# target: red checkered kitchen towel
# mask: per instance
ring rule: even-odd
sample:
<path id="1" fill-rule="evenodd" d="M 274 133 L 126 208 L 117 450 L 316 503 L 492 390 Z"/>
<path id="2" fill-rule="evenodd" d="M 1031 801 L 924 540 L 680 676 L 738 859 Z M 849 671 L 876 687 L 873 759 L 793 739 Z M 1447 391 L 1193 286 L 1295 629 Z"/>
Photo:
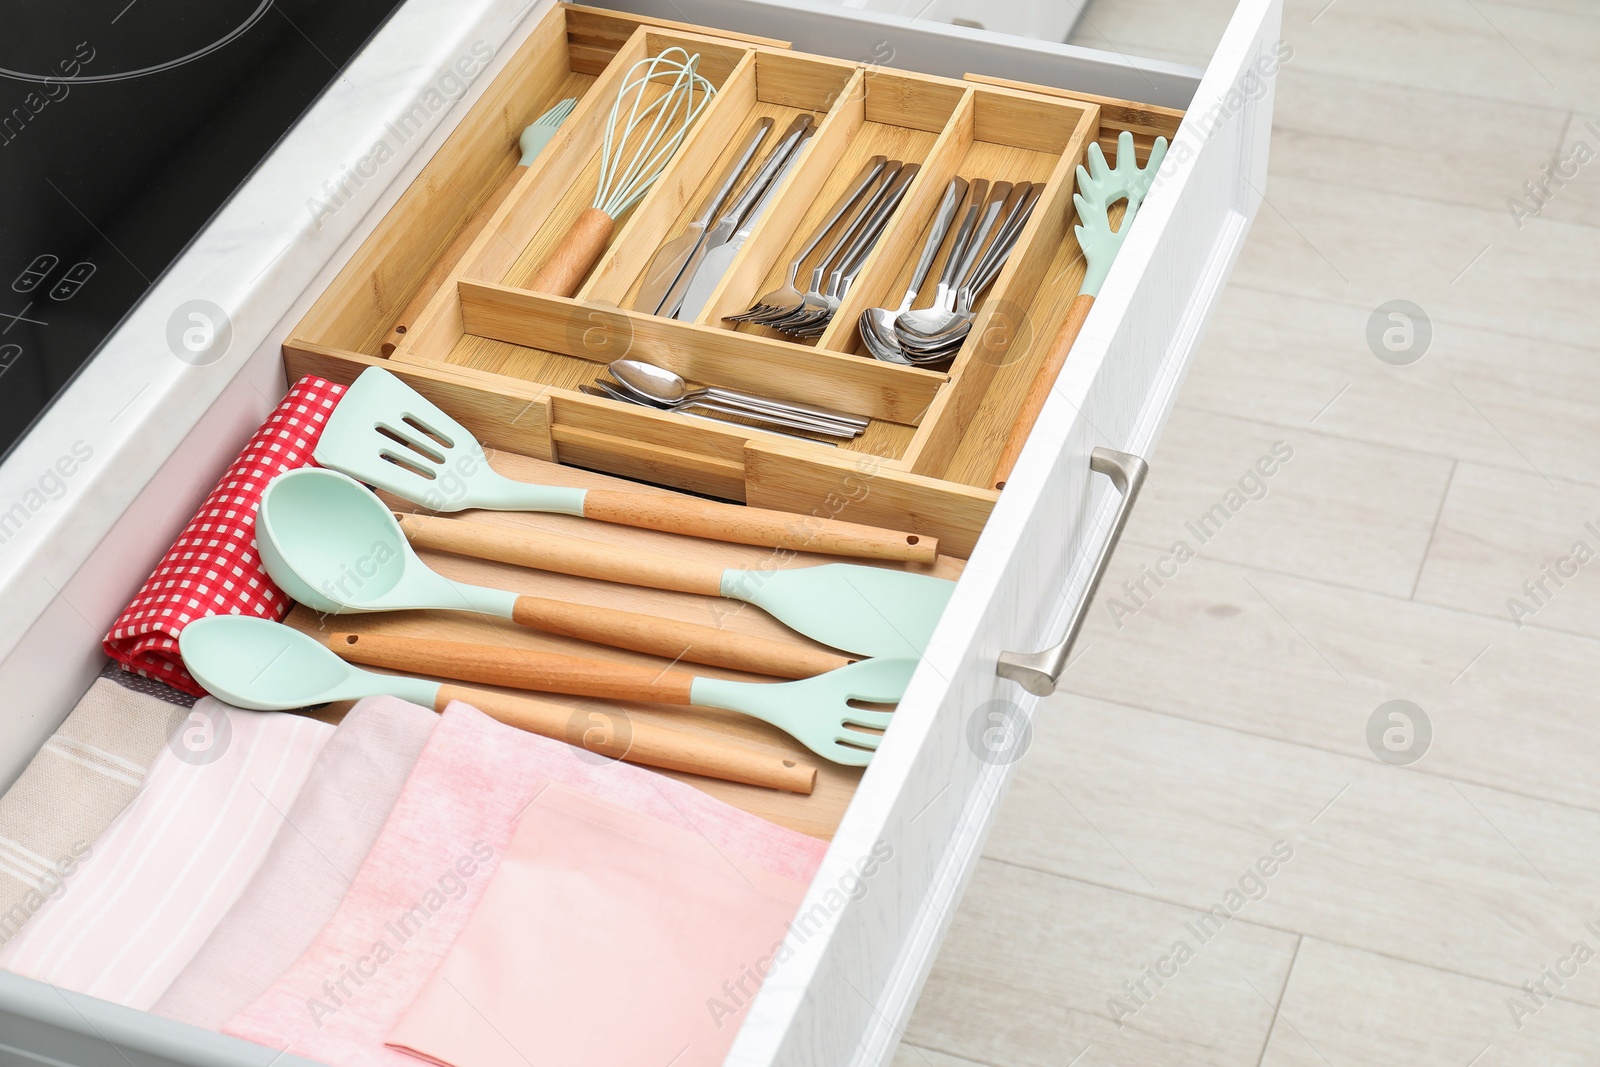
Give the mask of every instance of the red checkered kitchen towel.
<path id="1" fill-rule="evenodd" d="M 312 455 L 327 420 L 345 387 L 314 376 L 300 379 L 254 435 L 105 638 L 104 650 L 127 669 L 199 696 L 205 692 L 182 665 L 177 638 L 188 622 L 215 614 L 245 614 L 281 621 L 292 603 L 270 580 L 257 555 L 254 532 L 259 502 L 268 483 L 281 472 L 313 465 Z"/>

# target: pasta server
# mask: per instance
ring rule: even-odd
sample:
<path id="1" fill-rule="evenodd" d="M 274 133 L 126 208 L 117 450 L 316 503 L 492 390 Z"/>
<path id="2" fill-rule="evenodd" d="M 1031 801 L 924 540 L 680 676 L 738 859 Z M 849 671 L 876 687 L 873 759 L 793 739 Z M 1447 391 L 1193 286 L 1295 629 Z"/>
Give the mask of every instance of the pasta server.
<path id="1" fill-rule="evenodd" d="M 369 367 L 351 385 L 329 419 L 314 454 L 316 462 L 435 512 L 453 512 L 471 508 L 555 513 L 721 541 L 845 556 L 932 563 L 938 554 L 936 539 L 865 525 L 673 495 L 547 486 L 515 481 L 492 470 L 480 443 L 459 423 L 383 367 Z"/>
<path id="2" fill-rule="evenodd" d="M 1138 166 L 1132 134 L 1125 130 L 1118 137 L 1115 167 L 1109 166 L 1098 143 L 1092 143 L 1087 150 L 1088 167 L 1078 166 L 1074 202 L 1079 220 L 1075 233 L 1086 263 L 1086 273 L 1081 286 L 1028 391 L 991 477 L 994 488 L 1003 488 L 1043 408 L 1142 203 L 1151 188 L 1166 153 L 1167 140 L 1157 136 L 1144 168 Z M 1108 210 L 1121 199 L 1127 202 L 1119 228 L 1112 230 Z"/>
<path id="3" fill-rule="evenodd" d="M 183 630 L 178 643 L 186 667 L 209 693 L 237 707 L 255 710 L 291 710 L 336 701 L 388 694 L 441 712 L 451 701 L 465 702 L 507 725 L 590 749 L 599 754 L 647 765 L 806 794 L 814 787 L 815 768 L 778 756 L 768 755 L 724 739 L 689 734 L 651 723 L 624 719 L 621 729 L 591 730 L 587 714 L 575 722 L 571 710 L 554 703 L 463 686 L 447 685 L 412 677 L 378 674 L 353 668 L 312 637 L 283 624 L 251 616 L 217 615 L 194 621 Z"/>
<path id="4" fill-rule="evenodd" d="M 845 766 L 866 766 L 882 737 L 866 730 L 885 730 L 893 719 L 891 712 L 853 707 L 851 701 L 893 705 L 901 699 L 918 663 L 914 660 L 871 659 L 804 680 L 778 683 L 737 682 L 706 677 L 678 669 L 661 669 L 520 648 L 339 632 L 328 637 L 328 648 L 348 662 L 519 689 L 599 698 L 715 708 L 753 716 L 785 732 L 821 757 Z"/>

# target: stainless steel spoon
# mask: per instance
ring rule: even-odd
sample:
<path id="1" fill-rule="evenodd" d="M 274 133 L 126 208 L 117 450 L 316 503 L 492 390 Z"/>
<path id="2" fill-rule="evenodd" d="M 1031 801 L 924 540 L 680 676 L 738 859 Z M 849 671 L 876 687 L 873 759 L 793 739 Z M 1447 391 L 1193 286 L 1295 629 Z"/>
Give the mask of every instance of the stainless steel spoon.
<path id="1" fill-rule="evenodd" d="M 956 176 L 947 187 L 945 196 L 936 215 L 908 288 L 898 309 L 875 308 L 864 311 L 859 325 L 864 343 L 877 359 L 900 363 L 898 342 L 894 340 L 894 324 L 900 315 L 910 310 L 931 271 L 934 260 L 945 239 L 969 188 L 969 182 Z"/>
<path id="2" fill-rule="evenodd" d="M 869 419 L 840 411 L 714 387 L 691 389 L 684 378 L 671 370 L 641 360 L 621 359 L 610 364 L 609 369 L 614 378 L 623 385 L 651 399 L 668 404 L 704 399 L 784 417 L 798 416 L 857 430 L 864 430 L 869 423 Z"/>

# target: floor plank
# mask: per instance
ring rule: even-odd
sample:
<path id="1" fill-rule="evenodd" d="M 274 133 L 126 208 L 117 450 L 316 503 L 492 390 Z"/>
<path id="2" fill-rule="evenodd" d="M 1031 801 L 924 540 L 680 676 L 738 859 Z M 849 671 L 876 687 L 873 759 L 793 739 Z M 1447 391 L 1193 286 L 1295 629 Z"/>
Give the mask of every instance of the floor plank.
<path id="1" fill-rule="evenodd" d="M 1440 608 L 1204 559 L 1192 561 L 1138 606 L 1123 587 L 1165 554 L 1160 546 L 1124 545 L 1116 559 L 1062 684 L 1074 692 L 1370 760 L 1366 721 L 1387 701 L 1404 698 L 1417 704 L 1433 722 L 1433 738 L 1419 770 L 1600 812 L 1600 779 L 1583 769 L 1600 764 L 1600 732 L 1594 727 L 1593 694 L 1600 689 L 1600 642 Z M 1109 611 L 1113 595 L 1130 610 Z"/>
<path id="2" fill-rule="evenodd" d="M 984 859 L 980 864 L 909 1026 L 906 1040 L 997 1067 L 1061 1067 L 1069 1063 L 1148 1067 L 1252 1064 L 1264 1045 L 1272 1009 L 1284 984 L 1296 938 L 1235 919 L 1203 944 L 1188 930 L 1194 911 Z M 1160 988 L 1144 977 L 1146 996 L 1136 1006 L 1122 984 L 1141 980 L 1146 965 L 1155 966 L 1186 938 L 1193 953 L 1185 964 L 1161 964 L 1172 976 Z M 1122 998 L 1129 1013 L 1112 1020 L 1111 998 Z"/>
<path id="3" fill-rule="evenodd" d="M 1539 474 L 1462 464 L 1453 480 L 1417 588 L 1416 599 L 1534 626 L 1600 637 L 1600 564 L 1592 561 L 1600 549 L 1600 488 L 1547 479 Z"/>
<path id="4" fill-rule="evenodd" d="M 1506 1002 L 1526 1003 L 1521 990 L 1483 982 L 1307 939 L 1301 946 L 1262 1067 L 1326 1067 L 1330 1064 L 1403 1064 L 1423 1067 L 1572 1067 L 1592 1063 L 1600 1028 L 1600 1013 L 1593 1008 L 1559 1000 L 1547 1003 L 1532 1015 L 1513 1015 Z M 1590 946 L 1598 939 L 1585 933 Z"/>
<path id="5" fill-rule="evenodd" d="M 1566 950 L 1596 916 L 1600 874 L 1591 861 L 1600 846 L 1600 814 L 1454 782 L 1365 759 L 1329 753 L 1080 697 L 1053 700 L 1035 724 L 1037 743 L 1023 763 L 986 853 L 995 858 L 1199 910 L 1222 906 L 1231 919 L 1307 935 L 1514 986 Z M 1599 964 L 1568 983 L 1564 996 L 1600 1006 Z"/>
<path id="6" fill-rule="evenodd" d="M 1330 161 L 1346 161 L 1332 179 L 1342 184 L 1505 213 L 1505 201 L 1553 159 L 1570 117 L 1566 109 L 1488 100 L 1463 108 L 1461 96 L 1417 86 L 1374 82 L 1305 67 L 1291 57 L 1278 72 L 1271 165 L 1272 176 L 1330 179 Z"/>
<path id="7" fill-rule="evenodd" d="M 1452 470 L 1452 461 L 1379 445 L 1333 438 L 1306 429 L 1294 430 L 1185 408 L 1174 413 L 1152 462 L 1148 491 L 1135 511 L 1126 536 L 1139 543 L 1204 551 L 1207 556 L 1312 576 L 1400 596 L 1410 595 Z M 1362 545 L 1359 554 L 1347 550 L 1354 542 Z M 1381 528 L 1383 537 L 1368 536 Z"/>
<path id="8" fill-rule="evenodd" d="M 1427 318 L 1579 346 L 1594 345 L 1591 278 L 1600 271 L 1600 247 L 1590 227 L 1536 217 L 1518 229 L 1505 208 L 1481 209 L 1356 188 L 1342 182 L 1274 175 L 1233 280 L 1268 292 L 1320 298 L 1375 309 L 1392 300 L 1406 300 L 1420 307 Z"/>
<path id="9" fill-rule="evenodd" d="M 1377 359 L 1365 338 L 1371 309 L 1322 300 L 1280 296 L 1236 285 L 1226 291 L 1179 400 L 1181 406 L 1402 448 L 1551 478 L 1600 485 L 1600 410 L 1589 398 L 1600 395 L 1600 361 L 1596 351 L 1436 321 L 1431 345 L 1416 363 L 1397 367 Z M 1163 448 L 1154 457 L 1161 463 L 1169 451 Z"/>
<path id="10" fill-rule="evenodd" d="M 1600 22 L 1591 14 L 1479 0 L 1467 4 L 1449 0 L 1285 0 L 1282 35 L 1296 47 L 1298 64 L 1367 80 L 1454 92 L 1463 96 L 1568 108 L 1581 107 L 1596 98 L 1600 75 L 1591 60 L 1600 39 Z"/>
<path id="11" fill-rule="evenodd" d="M 1532 191 L 1519 186 L 1508 193 L 1508 199 L 1544 219 L 1577 223 L 1593 227 L 1600 226 L 1600 112 L 1591 111 L 1570 114 L 1558 155 L 1549 175 L 1526 175 L 1523 180 L 1536 182 Z"/>

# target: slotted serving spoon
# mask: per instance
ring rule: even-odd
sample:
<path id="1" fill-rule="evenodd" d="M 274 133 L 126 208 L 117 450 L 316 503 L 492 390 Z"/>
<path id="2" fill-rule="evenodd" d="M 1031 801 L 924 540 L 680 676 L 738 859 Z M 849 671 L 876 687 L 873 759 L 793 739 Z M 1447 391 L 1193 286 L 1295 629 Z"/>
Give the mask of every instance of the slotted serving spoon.
<path id="1" fill-rule="evenodd" d="M 256 527 L 259 555 L 273 581 L 292 599 L 316 611 L 330 614 L 429 609 L 470 612 L 508 619 L 520 625 L 568 637 L 659 656 L 785 677 L 807 677 L 845 665 L 850 659 L 821 650 L 643 614 L 529 596 L 453 581 L 429 569 L 411 549 L 392 514 L 376 496 L 338 472 L 304 467 L 273 479 L 263 494 Z"/>
<path id="2" fill-rule="evenodd" d="M 1074 200 L 1080 224 L 1074 230 L 1087 265 L 1084 280 L 1028 391 L 991 477 L 996 488 L 1003 488 L 1043 408 L 1142 203 L 1151 188 L 1168 146 L 1165 137 L 1156 137 L 1144 168 L 1138 166 L 1132 134 L 1125 130 L 1118 137 L 1115 168 L 1108 166 L 1098 142 L 1090 145 L 1087 154 L 1089 168 L 1077 167 L 1077 189 Z M 1126 209 L 1118 229 L 1112 230 L 1108 211 L 1118 200 L 1126 200 Z"/>
<path id="3" fill-rule="evenodd" d="M 351 667 L 314 638 L 283 624 L 250 616 L 220 615 L 200 619 L 185 627 L 178 642 L 186 667 L 208 692 L 234 706 L 256 710 L 286 710 L 386 694 L 441 711 L 452 701 L 466 702 L 505 724 L 632 762 L 809 795 L 814 785 L 815 769 L 791 759 L 766 755 L 723 739 L 691 735 L 647 722 L 626 720 L 623 729 L 604 731 L 589 729 L 587 715 L 576 721 L 570 710 L 549 702 L 395 675 L 381 675 Z"/>
<path id="4" fill-rule="evenodd" d="M 916 658 L 923 653 L 956 583 L 948 580 L 901 570 L 845 564 L 762 570 L 723 569 L 719 565 L 539 531 L 490 523 L 416 515 L 396 515 L 397 521 L 413 547 L 493 560 L 536 569 L 651 588 L 729 598 L 756 605 L 792 629 L 823 644 L 865 656 Z M 349 482 L 353 490 L 380 502 Z"/>
<path id="5" fill-rule="evenodd" d="M 329 418 L 314 454 L 316 462 L 433 511 L 451 512 L 474 508 L 555 513 L 721 541 L 865 558 L 931 562 L 937 557 L 937 539 L 853 523 L 671 495 L 545 486 L 509 479 L 490 468 L 482 446 L 464 427 L 385 368 L 369 367 L 353 382 Z"/>
<path id="6" fill-rule="evenodd" d="M 859 729 L 885 730 L 893 719 L 890 712 L 852 707 L 850 701 L 893 705 L 901 699 L 917 664 L 915 660 L 871 659 L 805 680 L 781 683 L 735 682 L 699 676 L 687 671 L 638 666 L 518 648 L 384 636 L 333 633 L 327 644 L 344 661 L 510 688 L 609 699 L 716 708 L 749 715 L 783 730 L 821 757 L 844 766 L 866 766 L 882 736 Z"/>

